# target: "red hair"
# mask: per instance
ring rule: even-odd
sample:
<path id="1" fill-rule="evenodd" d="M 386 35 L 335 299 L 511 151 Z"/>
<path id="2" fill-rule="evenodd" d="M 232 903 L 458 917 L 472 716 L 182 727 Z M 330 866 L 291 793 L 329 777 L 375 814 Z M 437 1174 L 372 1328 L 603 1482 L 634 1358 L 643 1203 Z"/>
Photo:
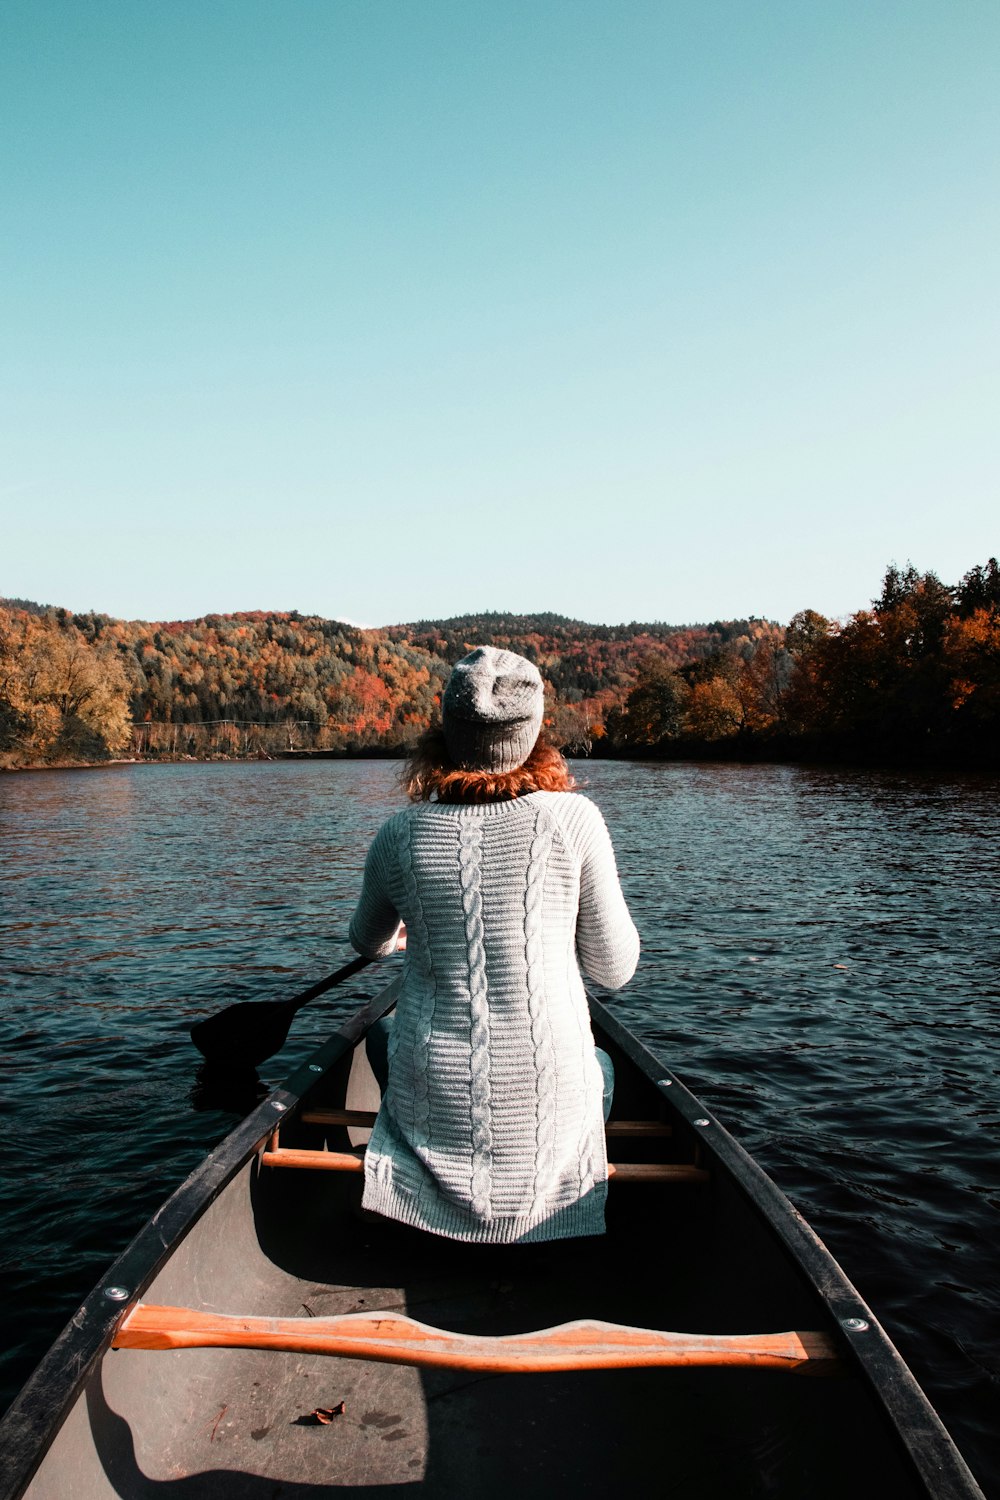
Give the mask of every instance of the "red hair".
<path id="1" fill-rule="evenodd" d="M 571 791 L 576 784 L 561 753 L 540 734 L 525 763 L 508 772 L 496 772 L 486 769 L 463 770 L 455 767 L 449 756 L 445 739 L 441 728 L 430 728 L 422 735 L 408 761 L 404 777 L 405 790 L 412 801 L 426 801 L 436 796 L 438 801 L 452 803 L 478 803 L 508 800 L 536 791 Z"/>

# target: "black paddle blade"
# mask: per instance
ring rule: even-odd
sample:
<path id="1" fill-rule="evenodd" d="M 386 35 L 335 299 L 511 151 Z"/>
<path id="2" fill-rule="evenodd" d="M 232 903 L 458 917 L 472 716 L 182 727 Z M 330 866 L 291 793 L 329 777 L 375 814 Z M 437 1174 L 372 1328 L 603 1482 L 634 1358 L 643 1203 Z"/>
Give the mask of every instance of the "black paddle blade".
<path id="1" fill-rule="evenodd" d="M 359 955 L 331 975 L 284 1002 L 243 1002 L 228 1007 L 223 1011 L 192 1026 L 190 1032 L 192 1040 L 207 1062 L 218 1068 L 237 1069 L 253 1069 L 280 1050 L 286 1040 L 291 1022 L 297 1011 L 312 1000 L 325 993 L 370 964 L 372 959 Z"/>
<path id="2" fill-rule="evenodd" d="M 196 1023 L 190 1029 L 191 1040 L 208 1062 L 215 1066 L 233 1069 L 255 1068 L 280 1050 L 287 1038 L 295 1008 L 287 1002 L 256 1001 L 236 1004 L 211 1017 Z"/>

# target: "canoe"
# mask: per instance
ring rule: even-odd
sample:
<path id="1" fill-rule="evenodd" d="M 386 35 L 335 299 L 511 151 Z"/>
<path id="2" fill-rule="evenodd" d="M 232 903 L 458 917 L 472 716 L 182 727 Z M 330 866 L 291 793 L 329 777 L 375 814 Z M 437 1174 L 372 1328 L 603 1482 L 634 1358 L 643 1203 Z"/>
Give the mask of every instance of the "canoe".
<path id="1" fill-rule="evenodd" d="M 595 1037 L 615 1062 L 606 1236 L 528 1246 L 471 1247 L 364 1216 L 359 1209 L 363 1150 L 379 1095 L 361 1043 L 368 1026 L 394 1004 L 398 980 L 358 1013 L 222 1142 L 152 1218 L 80 1308 L 0 1425 L 0 1500 L 268 1500 L 412 1493 L 430 1496 L 600 1496 L 651 1490 L 674 1497 L 982 1498 L 982 1491 L 885 1331 L 808 1224 L 706 1107 L 595 997 L 590 1001 Z"/>

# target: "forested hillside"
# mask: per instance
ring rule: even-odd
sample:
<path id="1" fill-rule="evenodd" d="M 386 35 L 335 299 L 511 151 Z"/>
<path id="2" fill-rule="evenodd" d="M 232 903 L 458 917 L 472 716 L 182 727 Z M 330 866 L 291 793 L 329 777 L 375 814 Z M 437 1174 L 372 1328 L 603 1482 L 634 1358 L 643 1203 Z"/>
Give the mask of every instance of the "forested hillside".
<path id="1" fill-rule="evenodd" d="M 687 626 L 644 624 L 598 626 L 553 615 L 515 616 L 487 614 L 368 630 L 298 613 L 249 613 L 150 625 L 8 599 L 0 606 L 0 763 L 11 766 L 135 755 L 141 757 L 268 755 L 297 750 L 388 754 L 406 749 L 434 717 L 451 664 L 475 644 L 508 646 L 536 661 L 547 684 L 547 729 L 556 742 L 576 753 L 643 755 L 710 754 L 832 755 L 889 760 L 940 758 L 968 764 L 994 764 L 1000 713 L 1000 571 L 992 558 L 951 587 L 929 573 L 889 568 L 879 598 L 841 624 L 804 610 L 786 626 L 756 619 Z"/>

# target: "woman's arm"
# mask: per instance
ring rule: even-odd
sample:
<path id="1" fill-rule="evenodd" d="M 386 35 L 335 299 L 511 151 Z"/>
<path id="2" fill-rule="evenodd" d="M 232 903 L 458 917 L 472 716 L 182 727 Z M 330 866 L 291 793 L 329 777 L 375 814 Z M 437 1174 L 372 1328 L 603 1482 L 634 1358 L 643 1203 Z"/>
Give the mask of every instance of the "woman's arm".
<path id="1" fill-rule="evenodd" d="M 400 916 L 388 893 L 388 867 L 393 841 L 389 825 L 385 823 L 370 847 L 366 860 L 361 895 L 350 924 L 349 937 L 352 946 L 365 957 L 376 959 L 387 957 L 400 946 L 401 925 Z"/>
<path id="2" fill-rule="evenodd" d="M 585 797 L 574 798 L 580 805 L 575 818 L 577 849 L 581 859 L 580 898 L 577 926 L 577 951 L 582 972 L 597 983 L 612 990 L 620 988 L 630 980 L 638 962 L 640 941 L 622 892 L 611 840 L 600 810 Z"/>

